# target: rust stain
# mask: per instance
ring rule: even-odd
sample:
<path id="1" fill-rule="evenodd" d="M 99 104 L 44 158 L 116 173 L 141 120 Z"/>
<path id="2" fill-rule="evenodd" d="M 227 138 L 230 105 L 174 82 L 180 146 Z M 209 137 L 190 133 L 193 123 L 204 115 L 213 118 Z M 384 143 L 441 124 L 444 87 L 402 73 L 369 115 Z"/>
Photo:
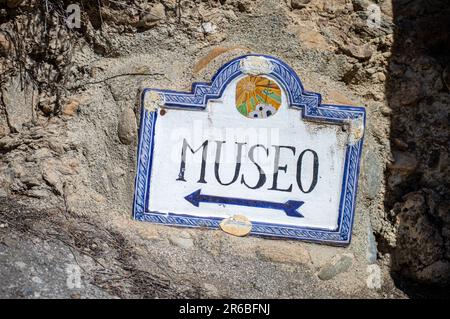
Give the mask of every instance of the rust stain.
<path id="1" fill-rule="evenodd" d="M 323 103 L 327 104 L 327 103 L 343 105 L 356 105 L 359 103 L 356 103 L 350 99 L 343 95 L 343 94 L 336 90 L 331 90 L 325 95 Z"/>
<path id="2" fill-rule="evenodd" d="M 236 46 L 234 47 L 217 47 L 210 50 L 207 55 L 200 59 L 194 67 L 193 69 L 193 73 L 196 74 L 202 70 L 213 60 L 219 56 L 227 52 L 237 50 L 245 50 L 249 51 L 249 49 L 245 47 Z"/>

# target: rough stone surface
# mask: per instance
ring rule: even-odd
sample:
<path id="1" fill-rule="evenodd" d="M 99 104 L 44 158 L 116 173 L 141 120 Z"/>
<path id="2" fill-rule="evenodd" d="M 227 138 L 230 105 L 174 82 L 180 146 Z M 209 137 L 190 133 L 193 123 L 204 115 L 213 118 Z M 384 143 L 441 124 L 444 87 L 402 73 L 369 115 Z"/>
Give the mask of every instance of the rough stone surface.
<path id="1" fill-rule="evenodd" d="M 438 286 L 448 285 L 450 253 L 449 171 L 448 74 L 448 7 L 445 1 L 418 1 L 404 5 L 403 1 L 377 1 L 381 8 L 381 23 L 374 29 L 367 24 L 369 0 L 309 1 L 278 0 L 200 1 L 71 1 L 82 6 L 82 29 L 68 30 L 63 21 L 65 1 L 0 1 L 0 183 L 0 267 L 0 297 L 99 297 L 140 298 L 169 297 L 312 298 L 331 297 L 395 298 L 427 295 Z M 135 171 L 140 89 L 149 87 L 188 91 L 193 81 L 209 81 L 216 70 L 230 59 L 249 53 L 263 53 L 279 57 L 295 69 L 307 90 L 322 93 L 324 103 L 363 105 L 367 111 L 366 131 L 352 242 L 347 249 L 293 241 L 231 236 L 219 230 L 191 229 L 187 230 L 131 221 L 131 214 Z M 67 264 L 81 266 L 82 288 L 72 289 L 67 285 Z M 376 290 L 367 282 L 382 282 Z M 410 280 L 416 285 L 412 290 L 404 284 Z M 377 243 L 368 235 L 370 224 Z"/>
<path id="2" fill-rule="evenodd" d="M 22 131 L 23 125 L 32 121 L 33 119 L 33 111 L 36 105 L 37 93 L 31 86 L 31 84 L 24 81 L 20 77 L 16 76 L 16 77 L 11 78 L 9 82 L 2 86 L 2 99 L 5 111 L 8 115 L 8 124 L 12 132 L 17 132 Z"/>
<path id="3" fill-rule="evenodd" d="M 373 233 L 373 229 L 372 229 L 371 225 L 368 225 L 368 245 L 367 256 L 367 260 L 369 264 L 376 264 L 377 262 L 377 245 L 375 237 Z"/>
<path id="4" fill-rule="evenodd" d="M 322 280 L 329 280 L 341 273 L 349 270 L 352 264 L 352 262 L 353 256 L 349 254 L 345 254 L 345 255 L 336 256 L 328 263 L 326 265 L 322 267 L 318 274 L 318 277 Z"/>
<path id="5" fill-rule="evenodd" d="M 448 217 L 449 207 L 446 199 L 450 196 L 449 151 L 449 91 L 443 82 L 443 73 L 449 62 L 449 56 L 444 53 L 449 51 L 450 23 L 445 17 L 450 12 L 444 1 L 434 1 L 426 11 L 420 11 L 424 1 L 416 1 L 413 6 L 403 7 L 400 3 L 392 2 L 393 17 L 399 28 L 396 32 L 391 56 L 388 67 L 390 71 L 386 83 L 386 96 L 392 111 L 390 116 L 393 160 L 388 166 L 387 177 L 386 215 L 394 226 L 395 242 L 386 240 L 384 250 L 392 252 L 392 270 L 397 278 L 408 278 L 413 282 L 425 284 L 448 286 L 450 275 L 448 271 L 449 222 Z M 384 235 L 379 238 L 384 240 Z"/>
<path id="6" fill-rule="evenodd" d="M 192 239 L 188 233 L 184 232 L 179 234 L 170 236 L 169 240 L 170 240 L 171 243 L 181 248 L 185 249 L 189 249 L 193 247 L 194 245 L 194 243 Z"/>
<path id="7" fill-rule="evenodd" d="M 141 19 L 139 23 L 139 26 L 145 28 L 150 28 L 156 25 L 159 21 L 164 19 L 165 17 L 165 9 L 164 5 L 160 3 L 157 3 L 150 7 L 148 13 L 144 14 Z"/>
<path id="8" fill-rule="evenodd" d="M 301 9 L 305 7 L 311 0 L 291 0 L 291 7 L 295 9 Z"/>

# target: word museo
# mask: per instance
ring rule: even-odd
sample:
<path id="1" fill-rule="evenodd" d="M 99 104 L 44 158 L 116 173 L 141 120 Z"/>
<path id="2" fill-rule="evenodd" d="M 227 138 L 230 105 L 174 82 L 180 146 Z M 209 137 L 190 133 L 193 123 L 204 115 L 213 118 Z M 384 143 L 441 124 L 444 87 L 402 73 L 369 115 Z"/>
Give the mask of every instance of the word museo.
<path id="1" fill-rule="evenodd" d="M 216 147 L 214 167 L 214 172 L 215 178 L 220 185 L 228 186 L 238 181 L 240 173 L 244 147 L 248 149 L 247 155 L 249 160 L 254 164 L 259 176 L 258 180 L 255 185 L 251 185 L 247 182 L 244 174 L 241 174 L 240 183 L 251 189 L 258 189 L 264 186 L 267 181 L 267 175 L 260 164 L 255 159 L 255 151 L 261 148 L 268 157 L 271 150 L 274 152 L 272 179 L 272 183 L 268 190 L 287 192 L 292 192 L 293 186 L 293 182 L 288 186 L 280 186 L 278 180 L 280 171 L 286 173 L 288 170 L 288 165 L 283 165 L 280 160 L 281 154 L 285 155 L 290 153 L 290 156 L 296 156 L 297 150 L 294 146 L 274 145 L 269 148 L 261 144 L 252 145 L 248 147 L 246 143 L 235 142 L 237 149 L 235 163 L 234 175 L 231 181 L 224 182 L 219 173 L 221 160 L 222 148 L 226 141 L 213 141 L 207 140 L 202 143 L 201 146 L 194 150 L 184 138 L 181 153 L 181 159 L 177 181 L 186 182 L 185 176 L 187 161 L 187 150 L 194 154 L 202 150 L 202 159 L 200 167 L 200 175 L 197 183 L 207 184 L 206 175 L 206 171 L 208 156 L 208 149 L 212 143 Z M 296 183 L 301 192 L 306 193 L 312 192 L 317 184 L 318 179 L 319 161 L 317 153 L 311 149 L 305 149 L 299 153 L 297 160 L 296 171 Z M 309 185 L 303 185 L 302 178 L 302 174 L 304 167 L 303 163 L 306 154 L 311 154 L 313 158 L 311 170 L 312 170 L 312 179 Z"/>

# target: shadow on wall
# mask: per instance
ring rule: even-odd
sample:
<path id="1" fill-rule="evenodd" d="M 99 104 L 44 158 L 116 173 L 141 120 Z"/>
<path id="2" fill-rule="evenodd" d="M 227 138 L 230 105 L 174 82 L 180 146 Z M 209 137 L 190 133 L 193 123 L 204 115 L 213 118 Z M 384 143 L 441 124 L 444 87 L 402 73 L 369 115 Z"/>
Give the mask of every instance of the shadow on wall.
<path id="1" fill-rule="evenodd" d="M 447 0 L 393 0 L 394 22 L 396 27 L 386 86 L 386 98 L 391 111 L 391 147 L 394 160 L 386 170 L 387 195 L 385 201 L 386 212 L 396 229 L 396 247 L 383 246 L 383 239 L 378 240 L 382 251 L 391 253 L 392 273 L 397 285 L 412 298 L 437 297 L 449 297 L 450 285 L 450 105 L 450 7 Z"/>

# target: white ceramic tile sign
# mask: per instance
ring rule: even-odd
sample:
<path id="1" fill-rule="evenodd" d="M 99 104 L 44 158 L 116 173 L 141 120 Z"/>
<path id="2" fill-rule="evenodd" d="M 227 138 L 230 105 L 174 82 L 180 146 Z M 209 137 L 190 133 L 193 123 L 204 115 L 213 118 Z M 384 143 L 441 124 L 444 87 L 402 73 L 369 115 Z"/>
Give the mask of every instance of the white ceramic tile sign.
<path id="1" fill-rule="evenodd" d="M 350 243 L 365 121 L 365 110 L 361 107 L 322 104 L 320 94 L 305 91 L 299 78 L 293 70 L 283 62 L 273 57 L 249 54 L 229 62 L 218 71 L 210 83 L 194 83 L 191 93 L 157 89 L 145 89 L 143 93 L 134 206 L 134 219 L 178 226 L 219 228 L 220 223 L 238 217 L 248 222 L 250 234 L 265 236 L 290 238 L 341 245 Z"/>

